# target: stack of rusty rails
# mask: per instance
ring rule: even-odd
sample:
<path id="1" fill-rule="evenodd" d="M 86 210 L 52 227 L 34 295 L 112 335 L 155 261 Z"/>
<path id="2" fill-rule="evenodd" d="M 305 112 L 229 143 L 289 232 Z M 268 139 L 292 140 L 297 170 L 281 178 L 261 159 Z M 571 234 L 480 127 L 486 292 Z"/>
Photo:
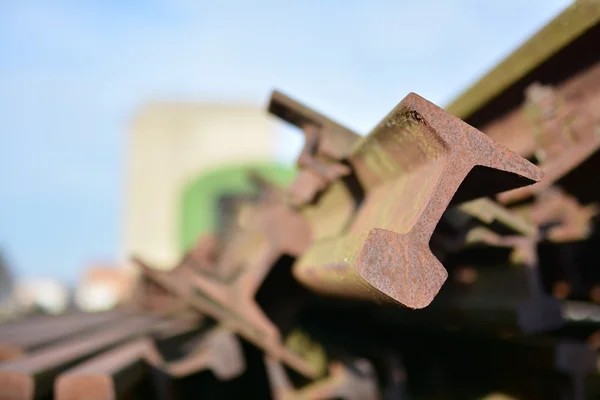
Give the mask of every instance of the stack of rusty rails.
<path id="1" fill-rule="evenodd" d="M 597 185 L 592 182 L 600 164 L 600 119 L 592 117 L 595 113 L 584 104 L 562 98 L 553 87 L 534 83 L 525 92 L 524 112 L 531 117 L 531 133 L 535 138 L 536 149 L 535 156 L 540 167 L 545 171 L 546 177 L 538 184 L 500 194 L 498 198 L 502 203 L 519 207 L 523 204 L 534 203 L 529 209 L 530 219 L 542 228 L 545 234 L 540 243 L 540 260 L 545 287 L 558 298 L 581 301 L 600 302 L 600 275 L 596 272 L 599 259 L 597 250 L 598 240 L 598 218 L 600 192 Z"/>
<path id="2" fill-rule="evenodd" d="M 443 377 L 452 379 L 438 386 L 449 393 L 468 393 L 467 383 L 457 375 L 481 364 L 483 356 L 495 357 L 503 367 L 517 361 L 516 352 L 531 352 L 529 365 L 561 379 L 560 389 L 575 394 L 585 390 L 593 353 L 584 340 L 589 331 L 573 333 L 564 324 L 558 300 L 547 295 L 540 280 L 536 247 L 541 238 L 588 232 L 573 226 L 545 228 L 544 224 L 555 216 L 552 207 L 507 208 L 488 197 L 540 181 L 542 170 L 418 95 L 410 93 L 366 136 L 361 136 L 280 92 L 273 92 L 268 111 L 301 129 L 306 141 L 297 161 L 298 175 L 289 188 L 280 188 L 255 173 L 251 177 L 259 195 L 223 199 L 225 217 L 219 232 L 203 236 L 171 271 L 161 271 L 135 257 L 141 273 L 132 311 L 81 316 L 60 324 L 61 316 L 46 322 L 52 329 L 16 340 L 7 330 L 7 348 L 18 350 L 0 365 L 0 400 L 42 398 L 71 399 L 178 398 L 186 381 L 194 386 L 193 395 L 224 398 L 264 389 L 277 399 L 356 399 L 403 398 L 422 389 L 437 364 Z M 487 259 L 466 268 L 460 257 L 476 244 L 490 251 L 492 247 L 508 248 L 519 267 L 494 268 Z M 472 365 L 453 368 L 446 346 L 468 346 Z M 477 388 L 482 394 L 502 389 L 493 385 L 515 381 L 499 375 L 500 367 L 490 367 L 495 380 Z M 583 212 L 578 208 L 562 220 L 569 221 Z"/>
<path id="3" fill-rule="evenodd" d="M 192 375 L 198 371 L 209 370 L 220 380 L 228 381 L 239 376 L 246 369 L 241 355 L 242 351 L 239 341 L 230 333 L 221 329 L 215 329 L 207 333 L 197 334 L 184 344 L 191 348 L 185 356 L 179 359 L 169 361 L 165 360 L 157 348 L 155 341 L 148 338 L 132 340 L 110 351 L 101 354 L 61 374 L 55 385 L 55 399 L 71 400 L 88 399 L 91 393 L 99 399 L 127 398 L 133 393 L 147 392 L 151 389 L 162 398 L 169 399 L 174 397 L 173 381 Z M 151 372 L 161 371 L 162 376 Z"/>
<path id="4" fill-rule="evenodd" d="M 298 159 L 299 175 L 284 197 L 279 190 L 267 190 L 260 203 L 250 212 L 248 228 L 220 245 L 221 251 L 213 266 L 201 267 L 197 258 L 189 257 L 170 272 L 160 272 L 137 260 L 145 276 L 195 309 L 264 351 L 273 362 L 282 364 L 309 379 L 317 379 L 323 370 L 310 363 L 283 343 L 280 328 L 265 313 L 256 300 L 258 290 L 273 272 L 281 269 L 280 261 L 286 256 L 293 258 L 293 275 L 303 284 L 317 292 L 361 299 L 386 300 L 413 308 L 424 308 L 435 296 L 446 277 L 446 271 L 427 246 L 437 224 L 451 202 L 457 204 L 540 180 L 541 173 L 527 161 L 494 143 L 482 134 L 417 95 L 411 94 L 364 139 L 358 140 L 356 134 L 293 101 L 276 92 L 269 108 L 301 126 L 306 135 L 306 144 Z M 329 387 L 332 378 L 327 376 L 305 386 Z M 481 177 L 489 177 L 483 185 L 480 181 Z"/>
<path id="5" fill-rule="evenodd" d="M 511 203 L 522 200 L 540 193 L 546 188 L 557 184 L 565 188 L 570 192 L 577 195 L 579 200 L 586 202 L 597 200 L 600 196 L 597 187 L 589 187 L 589 180 L 592 176 L 583 170 L 597 171 L 598 161 L 598 150 L 600 146 L 600 120 L 594 118 L 585 105 L 575 104 L 561 97 L 551 86 L 534 83 L 527 88 L 525 92 L 526 101 L 524 106 L 527 113 L 531 115 L 532 127 L 536 140 L 536 149 L 535 154 L 538 164 L 545 172 L 546 178 L 537 184 L 527 188 L 521 188 L 498 196 L 503 203 Z"/>
<path id="6" fill-rule="evenodd" d="M 344 143 L 351 149 L 353 145 L 348 136 L 354 136 L 354 142 L 358 141 L 358 135 L 351 133 L 322 116 L 277 91 L 273 96 L 269 107 L 271 111 L 286 120 L 297 125 L 306 133 L 306 143 L 299 161 L 300 175 L 293 188 L 300 192 L 313 193 L 313 197 L 307 196 L 303 199 L 310 204 L 318 194 L 320 202 L 328 196 L 326 189 L 328 180 L 332 174 L 326 171 L 334 166 L 338 174 L 345 168 L 345 189 L 353 195 L 354 204 L 359 204 L 364 208 L 365 191 L 356 178 L 357 169 L 351 161 L 350 150 L 346 151 L 346 159 L 336 159 L 328 149 L 327 143 L 334 141 L 331 136 L 342 136 L 346 141 L 337 140 Z M 515 234 L 525 237 L 535 236 L 537 229 L 519 216 L 489 199 L 478 199 L 461 205 L 453 214 L 464 214 L 487 225 L 498 222 Z M 348 296 L 356 295 L 348 279 L 342 276 L 331 275 L 330 281 L 323 282 L 322 272 L 329 268 L 340 270 L 343 266 L 328 259 L 337 248 L 339 241 L 324 241 L 323 251 L 317 254 L 316 259 L 322 259 L 326 262 L 308 273 L 295 270 L 296 276 L 302 281 L 310 279 L 309 284 L 330 294 L 337 284 L 341 286 L 334 294 Z M 539 303 L 535 301 L 528 307 L 529 317 L 535 319 L 529 325 L 540 325 L 536 313 L 543 310 L 542 315 L 550 314 L 549 323 L 553 327 L 562 322 L 558 302 L 546 298 L 537 288 L 537 276 L 529 279 L 530 274 L 523 270 L 524 274 L 517 277 L 517 284 L 526 283 L 525 297 L 541 298 Z M 441 227 L 452 222 L 452 215 L 446 213 L 441 217 L 449 220 L 437 225 L 430 243 L 439 242 L 450 251 L 456 251 L 464 245 L 465 234 L 458 232 L 448 240 L 442 237 Z M 357 242 L 341 247 L 338 260 L 346 260 L 354 258 L 350 253 L 360 248 Z M 376 165 L 378 161 L 382 169 L 394 170 L 380 155 L 381 160 L 370 161 Z M 302 261 L 312 254 L 310 248 L 295 266 L 302 269 Z M 380 199 L 371 205 L 373 210 L 386 204 Z M 415 148 L 410 148 L 410 143 L 407 139 L 406 144 L 409 157 L 415 153 Z M 465 215 L 462 215 L 460 227 L 464 230 L 469 224 L 465 222 Z M 319 133 L 323 137 L 320 149 L 318 137 Z M 394 205 L 390 204 L 387 211 L 392 213 Z M 542 326 L 548 328 L 547 324 L 542 317 Z M 503 305 L 502 308 L 510 308 L 511 304 Z M 517 320 L 514 311 L 511 319 Z M 399 265 L 410 264 L 398 262 Z"/>
<path id="7" fill-rule="evenodd" d="M 56 316 L 32 316 L 0 325 L 0 362 L 19 358 L 31 352 L 72 336 L 91 331 L 111 322 L 123 319 L 126 314 L 119 312 L 108 312 L 95 314 L 72 313 Z"/>
<path id="8" fill-rule="evenodd" d="M 336 141 L 345 143 L 349 149 L 359 139 L 358 135 L 336 124 L 279 92 L 275 92 L 268 108 L 282 118 L 299 126 L 306 133 L 306 143 L 298 162 L 301 169 L 299 180 L 303 184 L 295 187 L 308 186 L 307 182 L 318 182 L 311 188 L 315 194 L 325 188 L 328 174 L 324 172 L 319 175 L 319 171 L 325 171 L 334 164 L 346 166 L 346 173 L 343 177 L 346 191 L 354 193 L 354 202 L 363 204 L 356 214 L 355 226 L 350 226 L 348 230 L 361 230 L 360 214 L 367 214 L 378 208 L 385 209 L 385 202 L 378 199 L 369 205 L 368 199 L 363 190 L 355 190 L 358 183 L 355 174 L 361 171 L 349 156 L 350 150 L 345 151 L 347 159 L 337 160 L 328 149 L 328 143 L 335 142 L 335 135 L 341 136 L 345 139 Z M 536 234 L 536 228 L 519 216 L 489 199 L 481 198 L 463 204 L 442 215 L 442 222 L 434 226 L 435 230 L 431 239 L 431 245 L 435 242 L 440 243 L 449 251 L 461 249 L 465 245 L 466 235 L 461 234 L 460 230 L 466 232 L 468 227 L 472 225 L 475 218 L 480 225 L 500 224 L 510 231 L 523 236 L 532 236 Z M 318 273 L 309 270 L 302 271 L 303 263 L 315 250 L 309 249 L 300 260 L 295 271 L 300 280 L 319 279 Z M 453 233 L 448 239 L 444 238 L 443 228 L 452 224 L 452 217 L 459 215 L 459 230 Z M 333 241 L 323 241 L 323 255 L 337 249 L 335 245 L 341 241 L 337 239 Z M 343 254 L 344 250 L 358 250 L 355 246 L 346 245 L 342 244 L 339 259 L 354 258 L 347 254 Z M 411 142 L 405 139 L 404 143 L 408 156 L 415 153 L 415 147 L 411 148 Z M 393 166 L 385 163 L 384 155 L 379 154 L 381 167 L 392 170 Z M 394 212 L 393 206 L 402 208 L 400 201 L 395 204 L 389 204 L 386 211 L 390 213 Z M 321 196 L 320 202 L 324 201 L 328 195 L 327 191 L 318 194 Z M 332 290 L 333 286 L 326 283 L 322 286 L 327 290 Z M 399 194 L 406 188 L 397 184 Z M 352 293 L 340 287 L 339 292 Z M 333 276 L 332 281 L 344 281 Z M 364 218 L 363 224 L 367 225 L 370 221 Z M 386 216 L 378 216 L 381 221 L 385 220 Z M 324 139 L 319 142 L 318 137 L 319 133 Z M 387 199 L 395 199 L 399 198 L 389 195 Z M 409 231 L 405 226 L 397 229 Z M 418 211 L 420 205 L 411 208 Z M 316 286 L 320 283 L 312 281 L 312 285 Z M 410 264 L 400 261 L 399 265 Z M 347 138 L 354 137 L 354 142 Z M 315 245 L 319 248 L 319 240 Z M 528 164 L 523 160 L 523 166 Z M 341 172 L 342 167 L 336 169 Z M 316 257 L 325 257 L 318 254 Z M 535 168 L 530 167 L 535 173 Z M 374 218 L 371 214 L 368 218 Z M 327 268 L 316 268 L 323 270 Z"/>
<path id="9" fill-rule="evenodd" d="M 513 258 L 525 266 L 519 269 L 513 268 L 499 272 L 489 269 L 475 270 L 476 278 L 484 283 L 478 282 L 477 292 L 457 298 L 456 295 L 442 296 L 437 304 L 443 304 L 441 314 L 435 320 L 443 325 L 449 320 L 451 324 L 467 326 L 475 320 L 480 327 L 499 329 L 500 335 L 540 332 L 553 330 L 564 324 L 559 302 L 547 295 L 541 287 L 535 246 L 539 238 L 538 228 L 540 221 L 530 221 L 486 198 L 461 205 L 458 209 L 490 225 L 495 220 L 512 229 L 512 235 L 502 236 L 489 231 L 467 232 L 468 241 L 479 241 L 487 245 L 507 247 L 513 249 Z M 326 171 L 327 162 L 331 164 L 336 161 L 324 151 L 319 153 L 318 140 L 314 139 L 318 124 L 301 113 L 307 107 L 299 107 L 290 99 L 277 92 L 272 99 L 271 108 L 286 120 L 296 123 L 306 132 L 307 140 L 301 160 L 307 165 L 317 166 L 304 177 L 303 183 L 314 181 L 314 192 L 322 191 L 328 176 L 327 172 L 323 173 L 320 180 L 314 178 L 318 171 Z M 331 275 L 333 284 L 322 283 L 323 278 L 319 274 L 326 268 L 316 268 L 305 278 L 296 270 L 296 277 L 313 281 L 308 284 L 331 294 L 336 284 L 342 286 L 334 294 L 353 295 L 352 283 L 339 274 L 341 266 L 331 260 L 333 250 L 339 242 L 328 241 L 316 258 L 321 258 L 337 273 Z M 590 359 L 590 353 L 583 341 L 574 341 L 574 346 L 582 349 L 569 359 L 576 365 Z M 336 257 L 345 261 L 353 258 L 352 252 L 359 248 L 355 242 L 341 249 L 344 256 Z M 550 346 L 548 351 L 562 354 L 563 340 L 550 338 L 549 341 L 556 343 L 556 347 Z M 574 367 L 578 375 L 573 380 L 578 382 L 594 370 L 586 367 L 583 372 Z M 303 260 L 311 255 L 310 248 L 295 266 L 301 269 Z M 464 270 L 455 271 L 460 284 L 469 283 L 468 275 L 463 283 L 459 277 Z M 574 383 L 566 389 L 577 392 L 579 383 Z M 564 362 L 558 363 L 566 373 L 570 373 Z M 461 311 L 461 318 L 455 313 L 448 313 L 448 309 Z M 345 166 L 355 171 L 354 165 L 346 161 Z M 313 160 L 305 156 L 312 149 Z M 383 208 L 384 202 L 380 200 L 376 205 Z M 381 161 L 382 168 L 390 165 Z M 529 344 L 534 345 L 537 339 L 532 339 Z M 363 197 L 355 203 L 364 202 Z M 332 124 L 328 120 L 323 126 Z M 303 110 L 295 112 L 291 108 Z M 337 168 L 338 174 L 343 168 Z M 451 247 L 460 247 L 460 243 Z M 324 165 L 318 166 L 320 160 Z"/>
<path id="10" fill-rule="evenodd" d="M 354 297 L 370 297 L 387 298 L 411 308 L 421 308 L 429 304 L 445 280 L 446 272 L 428 247 L 435 229 L 450 203 L 460 203 L 539 180 L 542 174 L 530 163 L 506 149 L 495 144 L 479 132 L 414 94 L 410 94 L 365 138 L 358 140 L 359 136 L 282 94 L 275 91 L 268 108 L 272 112 L 304 130 L 306 141 L 298 162 L 301 173 L 292 186 L 294 196 L 299 192 L 312 193 L 302 200 L 308 210 L 318 209 L 333 193 L 350 204 L 342 208 L 350 211 L 336 222 L 342 227 L 334 237 L 316 238 L 294 267 L 295 276 L 306 285 L 318 291 Z M 478 218 L 498 218 L 492 213 L 503 208 L 481 199 L 480 206 L 463 208 Z M 332 143 L 339 143 L 337 154 L 331 150 Z M 346 196 L 336 194 L 337 183 Z M 487 214 L 483 210 L 486 205 L 495 209 Z M 408 254 L 402 254 L 397 248 L 408 248 Z M 314 218 L 317 228 L 321 221 Z"/>
<path id="11" fill-rule="evenodd" d="M 164 336 L 181 335 L 182 331 L 197 330 L 198 323 L 196 316 L 171 318 L 165 318 L 149 314 L 134 313 L 118 316 L 85 330 L 72 334 L 65 334 L 62 339 L 31 351 L 14 360 L 6 361 L 0 364 L 0 399 L 44 399 L 52 396 L 55 380 L 64 372 L 76 365 L 107 350 L 133 339 L 147 337 L 166 338 Z M 75 326 L 77 322 L 67 321 Z"/>

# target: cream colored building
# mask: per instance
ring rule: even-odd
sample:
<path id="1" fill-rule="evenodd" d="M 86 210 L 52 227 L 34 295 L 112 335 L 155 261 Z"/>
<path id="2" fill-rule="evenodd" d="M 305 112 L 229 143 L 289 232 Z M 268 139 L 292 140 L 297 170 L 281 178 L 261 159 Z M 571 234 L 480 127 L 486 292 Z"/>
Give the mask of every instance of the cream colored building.
<path id="1" fill-rule="evenodd" d="M 250 162 L 261 162 L 273 160 L 276 152 L 276 125 L 261 107 L 248 105 L 161 102 L 149 104 L 141 109 L 134 119 L 131 129 L 128 146 L 126 189 L 124 220 L 123 256 L 127 259 L 136 254 L 159 268 L 168 268 L 176 262 L 181 254 L 178 242 L 178 215 L 183 187 L 196 176 L 224 164 Z"/>

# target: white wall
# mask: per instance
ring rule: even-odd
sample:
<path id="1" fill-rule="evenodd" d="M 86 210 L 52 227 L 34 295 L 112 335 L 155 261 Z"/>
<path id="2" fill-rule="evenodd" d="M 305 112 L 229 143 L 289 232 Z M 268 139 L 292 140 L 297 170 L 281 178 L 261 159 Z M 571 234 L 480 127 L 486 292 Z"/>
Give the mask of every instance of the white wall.
<path id="1" fill-rule="evenodd" d="M 275 125 L 262 108 L 248 105 L 223 105 L 192 103 L 152 103 L 143 108 L 134 119 L 130 133 L 127 166 L 123 253 L 125 258 L 135 254 L 160 268 L 171 268 L 179 258 L 178 248 L 178 209 L 180 205 L 180 194 L 189 180 L 206 170 L 224 163 L 236 163 L 250 161 L 263 161 L 275 157 L 276 148 Z"/>

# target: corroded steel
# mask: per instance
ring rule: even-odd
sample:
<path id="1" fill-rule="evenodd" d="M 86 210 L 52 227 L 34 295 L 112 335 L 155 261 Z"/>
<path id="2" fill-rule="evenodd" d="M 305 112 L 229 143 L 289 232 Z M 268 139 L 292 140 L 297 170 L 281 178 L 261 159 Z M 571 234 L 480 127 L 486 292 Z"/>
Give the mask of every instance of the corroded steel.
<path id="1" fill-rule="evenodd" d="M 227 330 L 222 328 L 215 328 L 204 334 L 199 342 L 193 346 L 188 355 L 178 360 L 170 362 L 162 367 L 169 375 L 176 377 L 184 377 L 206 369 L 211 370 L 216 377 L 225 381 L 233 379 L 241 375 L 245 371 L 246 367 L 241 346 L 238 338 L 233 334 Z"/>
<path id="2" fill-rule="evenodd" d="M 352 193 L 347 181 L 342 183 L 340 176 L 346 177 L 350 174 L 344 174 L 336 177 L 327 175 L 322 168 L 314 168 L 314 162 L 303 162 L 309 155 L 314 159 L 324 160 L 330 165 L 334 164 L 355 167 L 350 156 L 360 139 L 359 135 L 336 123 L 332 122 L 318 113 L 280 93 L 274 92 L 268 110 L 304 130 L 305 136 L 305 145 L 298 159 L 300 172 L 291 189 L 292 204 L 301 205 L 300 210 L 311 223 L 311 229 L 313 240 L 326 246 L 328 242 L 323 239 L 335 239 L 352 220 L 357 205 L 363 201 L 362 194 L 354 188 Z M 531 234 L 534 228 L 520 217 L 489 199 L 478 199 L 462 205 L 460 210 L 484 223 L 500 222 L 518 233 Z M 336 132 L 343 132 L 343 151 L 333 154 L 320 146 L 319 137 L 336 136 Z M 316 285 L 331 287 L 331 281 L 321 281 L 326 275 L 315 273 L 309 278 L 318 281 Z M 357 291 L 343 291 L 345 296 L 356 296 Z M 459 239 L 454 245 L 462 246 L 463 242 Z M 306 278 L 300 278 L 305 284 Z M 320 124 L 321 119 L 327 121 Z M 350 176 L 356 172 L 351 170 Z M 330 216 L 337 216 L 333 220 Z M 335 199 L 333 193 L 337 194 Z"/>
<path id="3" fill-rule="evenodd" d="M 274 400 L 323 400 L 332 399 L 355 400 L 375 400 L 380 398 L 376 374 L 370 362 L 364 359 L 354 360 L 352 368 L 336 361 L 330 363 L 328 376 L 307 385 L 299 389 L 293 387 L 282 365 L 269 357 L 265 357 L 265 364 Z"/>
<path id="4" fill-rule="evenodd" d="M 54 387 L 54 397 L 58 400 L 81 400 L 93 398 L 99 400 L 105 399 L 107 400 L 121 398 L 132 391 L 143 379 L 146 372 L 146 364 L 155 365 L 161 365 L 161 356 L 150 339 L 143 338 L 123 345 L 89 360 L 62 374 L 57 380 Z"/>
<path id="5" fill-rule="evenodd" d="M 219 247 L 219 241 L 217 236 L 213 234 L 205 234 L 198 239 L 196 246 L 186 253 L 181 263 L 184 264 L 188 262 L 196 268 L 197 268 L 201 271 L 212 272 L 214 273 L 213 268 L 217 259 Z"/>
<path id="6" fill-rule="evenodd" d="M 350 153 L 358 135 L 349 129 L 301 103 L 278 91 L 273 91 L 268 107 L 268 111 L 272 114 L 297 126 L 302 129 L 306 127 L 317 128 L 310 132 L 319 139 L 315 141 L 307 140 L 304 148 L 313 156 L 317 154 L 326 156 L 335 160 L 340 160 L 346 158 Z"/>
<path id="7" fill-rule="evenodd" d="M 516 305 L 515 312 L 518 327 L 521 331 L 529 333 L 536 332 L 544 332 L 555 329 L 564 324 L 561 308 L 561 304 L 557 299 L 546 294 L 542 287 L 537 246 L 542 236 L 539 232 L 533 235 L 509 235 L 503 236 L 481 227 L 469 233 L 469 243 L 483 243 L 488 246 L 499 247 L 506 247 L 512 249 L 511 259 L 512 263 L 517 264 L 526 269 L 526 297 Z"/>
<path id="8" fill-rule="evenodd" d="M 218 320 L 223 326 L 240 335 L 274 357 L 283 361 L 291 367 L 308 376 L 314 375 L 310 365 L 304 360 L 289 350 L 281 343 L 278 330 L 264 314 L 254 300 L 256 290 L 268 272 L 260 267 L 265 266 L 271 267 L 276 260 L 271 258 L 271 249 L 265 246 L 263 252 L 258 254 L 255 263 L 242 271 L 233 282 L 222 282 L 199 275 L 188 268 L 179 270 L 187 274 L 182 277 L 175 277 L 169 273 L 153 270 L 140 261 L 136 260 L 146 275 L 197 310 Z"/>
<path id="9" fill-rule="evenodd" d="M 461 204 L 459 207 L 460 210 L 470 215 L 487 224 L 491 224 L 494 222 L 500 222 L 503 226 L 511 228 L 511 230 L 520 235 L 531 236 L 537 233 L 536 225 L 531 223 L 521 215 L 508 209 L 501 205 L 487 198 L 481 198 Z"/>
<path id="10" fill-rule="evenodd" d="M 4 325 L 0 325 L 0 360 L 14 359 L 19 357 L 28 352 L 63 339 L 76 335 L 88 330 L 92 330 L 106 323 L 114 322 L 127 316 L 127 313 L 120 312 L 108 312 L 92 314 L 78 313 L 74 313 L 51 317 L 37 317 Z"/>
<path id="11" fill-rule="evenodd" d="M 526 110 L 530 115 L 536 130 L 534 134 L 536 141 L 536 156 L 538 160 L 542 164 L 548 160 L 560 157 L 563 152 L 573 145 L 592 142 L 597 134 L 594 130 L 593 118 L 585 109 L 567 101 L 559 95 L 553 87 L 535 82 L 525 90 L 526 102 Z"/>
<path id="12" fill-rule="evenodd" d="M 550 223 L 554 224 L 545 235 L 548 240 L 555 242 L 567 242 L 587 239 L 592 232 L 592 218 L 598 214 L 599 208 L 597 203 L 589 204 L 584 206 L 579 203 L 577 199 L 556 187 L 550 187 L 538 193 L 528 212 L 528 218 L 535 224 L 539 226 Z"/>
<path id="13" fill-rule="evenodd" d="M 351 172 L 348 166 L 340 162 L 349 156 L 353 147 L 359 138 L 357 134 L 349 129 L 285 95 L 278 91 L 273 91 L 268 107 L 269 112 L 299 127 L 305 135 L 305 140 L 303 148 L 297 160 L 299 172 L 297 177 L 289 189 L 291 202 L 295 205 L 302 205 L 311 202 L 316 194 L 326 188 L 328 184 L 341 177 L 347 175 Z"/>
<path id="14" fill-rule="evenodd" d="M 81 335 L 64 343 L 58 343 L 33 352 L 19 359 L 0 364 L 0 399 L 28 399 L 44 397 L 51 392 L 54 380 L 62 371 L 100 351 L 131 338 L 162 329 L 174 322 L 169 321 L 161 322 L 158 318 L 149 316 L 135 316 L 127 319 L 106 329 L 91 334 Z"/>
<path id="15" fill-rule="evenodd" d="M 422 308 L 429 304 L 445 280 L 448 274 L 429 249 L 429 240 L 439 220 L 451 201 L 458 203 L 538 181 L 543 177 L 541 171 L 526 160 L 494 142 L 480 132 L 415 94 L 409 94 L 374 130 L 357 145 L 348 159 L 365 193 L 365 198 L 349 228 L 337 238 L 315 242 L 295 265 L 294 273 L 298 279 L 315 290 L 330 294 L 388 298 L 412 308 Z"/>
<path id="16" fill-rule="evenodd" d="M 175 378 L 180 378 L 209 368 L 219 379 L 230 380 L 240 375 L 246 368 L 238 338 L 223 329 L 214 329 L 204 335 L 194 351 L 181 359 L 169 362 L 165 361 L 151 338 L 144 338 L 135 340 L 93 358 L 62 374 L 55 383 L 55 399 L 60 400 L 85 400 L 91 398 L 92 393 L 95 399 L 111 399 L 120 398 L 135 389 L 142 381 L 147 372 L 145 366 L 149 365 L 161 370 Z"/>
<path id="17" fill-rule="evenodd" d="M 135 289 L 135 293 L 132 299 L 132 303 L 133 307 L 159 315 L 174 315 L 186 310 L 187 306 L 182 300 L 167 291 L 159 285 L 142 275 L 138 280 Z"/>
<path id="18" fill-rule="evenodd" d="M 594 119 L 586 109 L 566 101 L 560 97 L 552 87 L 535 83 L 526 89 L 526 109 L 533 118 L 536 141 L 536 154 L 540 166 L 545 174 L 544 179 L 534 185 L 509 191 L 498 195 L 499 200 L 503 203 L 507 204 L 522 200 L 541 192 L 555 183 L 589 158 L 600 149 L 600 120 Z"/>
<path id="19" fill-rule="evenodd" d="M 296 257 L 308 246 L 310 235 L 308 223 L 300 213 L 288 207 L 281 196 L 281 192 L 262 182 L 263 194 L 261 201 L 246 208 L 245 223 L 230 235 L 230 239 L 219 254 L 214 265 L 204 269 L 213 273 L 204 273 L 194 266 L 193 258 L 187 257 L 171 272 L 161 272 L 153 270 L 140 260 L 136 260 L 145 276 L 161 286 L 193 308 L 217 320 L 225 327 L 242 336 L 275 358 L 280 359 L 292 368 L 308 376 L 316 375 L 309 363 L 285 347 L 281 342 L 279 330 L 260 308 L 255 299 L 256 293 L 275 264 L 285 253 Z M 220 275 L 220 271 L 233 271 L 227 276 Z"/>

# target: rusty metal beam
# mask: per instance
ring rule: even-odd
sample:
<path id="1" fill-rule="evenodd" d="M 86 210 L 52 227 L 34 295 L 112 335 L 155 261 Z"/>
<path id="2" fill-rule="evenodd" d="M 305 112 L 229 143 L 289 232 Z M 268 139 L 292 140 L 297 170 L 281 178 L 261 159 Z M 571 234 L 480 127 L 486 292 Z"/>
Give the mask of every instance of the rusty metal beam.
<path id="1" fill-rule="evenodd" d="M 527 236 L 533 236 L 537 234 L 537 227 L 521 215 L 495 202 L 488 198 L 481 198 L 461 204 L 458 208 L 465 213 L 488 225 L 497 222 L 501 223 L 503 226 L 508 227 L 516 234 Z"/>
<path id="2" fill-rule="evenodd" d="M 285 254 L 297 256 L 308 246 L 310 238 L 308 222 L 299 212 L 287 206 L 280 191 L 255 176 L 256 184 L 264 190 L 257 204 L 249 204 L 245 211 L 245 223 L 232 233 L 228 242 L 219 244 L 222 248 L 217 257 L 205 268 L 198 268 L 197 258 L 185 256 L 181 263 L 169 273 L 163 273 L 153 270 L 140 260 L 136 261 L 142 269 L 144 276 L 161 286 L 177 298 L 204 314 L 216 319 L 224 326 L 237 333 L 276 358 L 280 359 L 299 372 L 313 377 L 316 373 L 308 362 L 285 347 L 280 340 L 280 333 L 276 325 L 267 317 L 257 303 L 255 297 L 259 288 L 279 259 Z"/>
<path id="3" fill-rule="evenodd" d="M 528 198 L 545 190 L 592 157 L 600 148 L 600 120 L 596 117 L 586 108 L 587 104 L 580 104 L 575 101 L 563 98 L 552 86 L 542 85 L 536 82 L 529 86 L 525 91 L 526 102 L 525 106 L 533 121 L 532 134 L 536 139 L 536 155 L 540 166 L 545 173 L 544 179 L 534 185 L 509 191 L 498 195 L 499 200 L 503 203 L 508 204 Z"/>
<path id="4" fill-rule="evenodd" d="M 44 317 L 38 317 L 16 322 L 12 324 L 0 325 L 0 357 L 0 361 L 17 358 L 25 353 L 36 349 L 76 335 L 88 330 L 94 329 L 106 323 L 122 319 L 127 317 L 127 313 L 119 311 L 107 312 L 90 314 L 82 313 L 72 313 L 60 316 Z"/>
<path id="5" fill-rule="evenodd" d="M 93 358 L 60 375 L 55 384 L 55 399 L 60 400 L 87 400 L 93 395 L 95 399 L 114 399 L 124 397 L 133 391 L 141 384 L 148 373 L 149 366 L 162 371 L 174 378 L 181 378 L 206 369 L 211 370 L 220 380 L 230 380 L 242 374 L 245 369 L 245 364 L 240 344 L 235 336 L 223 329 L 216 328 L 180 345 L 184 347 L 195 347 L 189 354 L 178 360 L 167 362 L 161 355 L 152 339 L 146 337 L 134 340 Z"/>
<path id="6" fill-rule="evenodd" d="M 140 384 L 147 372 L 147 364 L 154 365 L 162 365 L 162 358 L 156 349 L 153 341 L 148 338 L 142 338 L 125 344 L 92 359 L 60 375 L 54 386 L 55 400 L 83 400 L 93 398 L 99 400 L 104 399 L 108 400 L 121 398 L 130 393 Z"/>
<path id="7" fill-rule="evenodd" d="M 349 156 L 360 136 L 354 132 L 301 103 L 277 91 L 273 91 L 268 107 L 269 112 L 298 127 L 303 131 L 305 138 L 305 144 L 297 160 L 299 172 L 297 177 L 289 188 L 290 200 L 293 204 L 298 206 L 310 203 L 318 193 L 324 189 L 333 181 L 350 173 L 349 167 L 341 162 Z"/>
<path id="8" fill-rule="evenodd" d="M 268 106 L 268 111 L 272 114 L 302 129 L 309 127 L 315 127 L 319 131 L 315 133 L 319 138 L 317 145 L 318 153 L 326 155 L 334 159 L 340 160 L 346 158 L 350 153 L 356 141 L 359 137 L 356 133 L 307 106 L 276 90 L 272 94 Z"/>
<path id="9" fill-rule="evenodd" d="M 123 342 L 131 338 L 142 336 L 180 323 L 180 321 L 164 321 L 154 316 L 133 316 L 107 329 L 88 335 L 81 335 L 64 343 L 59 343 L 28 354 L 20 359 L 0 364 L 0 399 L 12 400 L 41 398 L 51 393 L 54 380 L 61 372 L 99 352 Z"/>
<path id="10" fill-rule="evenodd" d="M 167 373 L 174 377 L 184 377 L 200 371 L 210 369 L 217 378 L 225 381 L 233 379 L 241 375 L 245 371 L 246 367 L 241 346 L 239 341 L 236 336 L 227 330 L 222 328 L 216 328 L 202 336 L 198 343 L 193 346 L 188 355 L 181 359 L 169 363 L 162 367 Z"/>
<path id="11" fill-rule="evenodd" d="M 345 296 L 373 297 L 395 301 L 411 308 L 422 308 L 429 304 L 445 280 L 448 274 L 429 249 L 429 241 L 438 222 L 449 204 L 462 202 L 539 181 L 542 176 L 541 171 L 531 163 L 507 149 L 497 144 L 480 132 L 415 94 L 409 94 L 374 130 L 357 145 L 348 160 L 365 192 L 365 199 L 349 229 L 338 238 L 316 242 L 300 259 L 295 266 L 294 274 L 301 282 L 320 292 Z"/>
<path id="12" fill-rule="evenodd" d="M 199 275 L 189 268 L 178 268 L 181 275 L 175 276 L 171 273 L 154 270 L 139 259 L 134 260 L 146 276 L 186 302 L 192 308 L 215 319 L 226 328 L 236 333 L 274 357 L 281 360 L 292 368 L 309 377 L 316 375 L 309 363 L 289 350 L 281 343 L 278 330 L 264 314 L 255 302 L 254 298 L 255 292 L 268 270 L 274 262 L 272 249 L 266 247 L 264 252 L 259 254 L 254 264 L 248 267 L 236 278 L 235 282 L 225 283 Z"/>

